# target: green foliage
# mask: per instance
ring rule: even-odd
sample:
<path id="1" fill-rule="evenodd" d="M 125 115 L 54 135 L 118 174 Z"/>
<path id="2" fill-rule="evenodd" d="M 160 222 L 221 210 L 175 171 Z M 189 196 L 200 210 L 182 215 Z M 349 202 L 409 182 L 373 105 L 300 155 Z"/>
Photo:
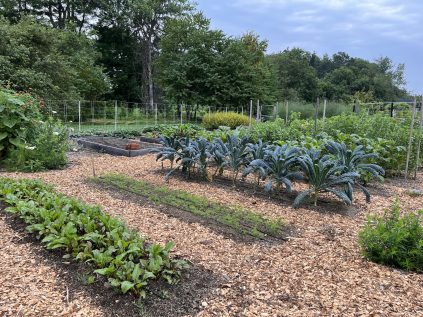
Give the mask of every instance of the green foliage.
<path id="1" fill-rule="evenodd" d="M 124 175 L 112 174 L 108 174 L 98 178 L 92 178 L 91 180 L 97 183 L 111 185 L 121 190 L 128 191 L 146 198 L 155 204 L 160 205 L 166 204 L 186 211 L 205 218 L 212 219 L 229 227 L 243 234 L 252 236 L 258 238 L 262 238 L 266 236 L 283 237 L 283 230 L 285 225 L 282 219 L 269 219 L 262 216 L 249 210 L 238 207 L 221 204 L 210 201 L 203 197 L 180 190 L 172 190 L 167 187 L 159 186 L 140 180 L 135 180 Z"/>
<path id="2" fill-rule="evenodd" d="M 179 277 L 181 269 L 185 266 L 185 262 L 173 259 L 169 256 L 174 243 L 168 242 L 165 247 L 156 244 L 148 244 L 136 233 L 131 231 L 120 221 L 102 212 L 100 208 L 84 204 L 76 200 L 54 192 L 51 187 L 40 182 L 32 180 L 25 180 L 1 179 L 0 186 L 0 199 L 9 205 L 6 211 L 15 214 L 28 224 L 27 230 L 35 235 L 47 249 L 59 249 L 66 258 L 71 258 L 78 261 L 91 263 L 94 273 L 105 276 L 113 287 L 123 293 L 132 292 L 144 298 L 146 287 L 151 280 L 162 279 L 171 284 Z"/>
<path id="3" fill-rule="evenodd" d="M 243 115 L 233 112 L 217 112 L 208 114 L 203 117 L 203 124 L 205 128 L 210 130 L 220 128 L 218 127 L 225 126 L 234 129 L 240 126 L 248 126 L 250 121 L 248 116 Z"/>
<path id="4" fill-rule="evenodd" d="M 365 182 L 373 177 L 380 178 L 386 173 L 379 165 L 370 163 L 370 160 L 376 159 L 377 155 L 373 153 L 365 153 L 363 150 L 363 146 L 358 146 L 353 150 L 347 149 L 346 145 L 331 141 L 326 144 L 326 148 L 334 157 L 338 164 L 344 167 L 342 172 L 347 173 L 354 172 L 360 175 L 361 180 Z M 358 182 L 354 182 L 362 191 L 366 197 L 366 201 L 370 203 L 370 192 L 362 185 Z M 353 201 L 353 188 L 352 184 L 347 184 L 346 193 L 351 201 Z"/>
<path id="5" fill-rule="evenodd" d="M 328 192 L 333 194 L 349 206 L 353 203 L 345 192 L 339 189 L 339 187 L 352 186 L 359 174 L 355 172 L 344 172 L 344 166 L 339 164 L 327 155 L 321 155 L 320 151 L 312 150 L 308 150 L 305 154 L 298 157 L 298 163 L 306 178 L 309 185 L 309 189 L 302 192 L 297 196 L 294 202 L 294 206 L 297 207 L 303 202 L 306 197 L 312 196 L 314 199 L 314 205 L 317 206 L 317 201 L 320 193 L 324 192 Z"/>
<path id="6" fill-rule="evenodd" d="M 66 165 L 67 161 L 66 153 L 69 149 L 68 134 L 68 129 L 60 124 L 60 122 L 54 121 L 51 117 L 45 122 L 39 122 L 39 123 L 31 135 L 27 137 L 24 144 L 19 144 L 14 148 L 10 152 L 6 162 L 9 169 L 12 170 L 28 172 L 32 172 L 62 168 Z"/>
<path id="7" fill-rule="evenodd" d="M 370 202 L 370 192 L 356 180 L 360 177 L 369 181 L 370 176 L 381 177 L 384 171 L 380 166 L 366 161 L 377 157 L 372 153 L 366 153 L 360 145 L 351 151 L 346 145 L 329 141 L 329 143 L 322 143 L 322 148 L 331 154 L 322 154 L 321 150 L 313 146 L 309 149 L 305 146 L 296 147 L 286 144 L 280 146 L 270 145 L 260 140 L 256 143 L 248 143 L 248 137 L 240 138 L 233 135 L 228 137 L 226 144 L 222 139 L 215 139 L 210 142 L 203 138 L 192 140 L 188 138 L 166 137 L 161 138 L 162 147 L 155 149 L 158 161 L 171 161 L 171 170 L 166 174 L 166 179 L 178 169 L 189 178 L 196 171 L 199 176 L 212 181 L 217 175 L 222 176 L 224 169 L 229 170 L 234 186 L 240 172 L 244 178 L 253 173 L 256 179 L 256 186 L 260 186 L 260 181 L 268 180 L 263 190 L 271 191 L 275 184 L 278 191 L 284 186 L 289 193 L 292 189 L 293 181 L 304 179 L 309 185 L 309 189 L 299 194 L 293 203 L 297 208 L 307 196 L 312 196 L 316 206 L 319 194 L 323 192 L 332 193 L 348 205 L 352 204 L 354 184 L 365 193 L 367 202 Z M 175 168 L 173 166 L 175 161 L 180 164 Z M 213 173 L 208 171 L 215 168 Z"/>
<path id="8" fill-rule="evenodd" d="M 370 216 L 365 226 L 359 233 L 359 242 L 365 257 L 374 262 L 399 268 L 412 271 L 423 272 L 423 212 L 413 213 L 412 212 L 401 215 L 398 203 L 396 203 L 390 212 L 386 211 L 384 216 Z"/>
<path id="9" fill-rule="evenodd" d="M 270 67 L 265 60 L 265 53 L 267 46 L 267 42 L 259 39 L 257 35 L 249 33 L 239 38 L 233 38 L 226 36 L 221 30 L 211 30 L 209 21 L 199 12 L 182 18 L 169 21 L 165 27 L 163 39 L 160 43 L 161 53 L 157 60 L 158 76 L 159 82 L 163 88 L 165 98 L 169 101 L 180 103 L 227 106 L 231 109 L 237 106 L 246 105 L 251 98 L 258 99 L 265 103 L 275 101 L 275 76 Z"/>
<path id="10" fill-rule="evenodd" d="M 399 120 L 378 114 L 370 115 L 344 114 L 332 117 L 325 120 L 318 120 L 317 124 L 318 132 L 314 137 L 314 120 L 295 117 L 287 124 L 280 118 L 272 122 L 253 123 L 251 129 L 241 128 L 239 132 L 240 136 L 248 136 L 252 141 L 256 142 L 261 139 L 271 143 L 275 143 L 280 145 L 287 144 L 295 146 L 310 148 L 322 148 L 324 144 L 330 141 L 345 143 L 348 148 L 353 149 L 357 146 L 362 146 L 366 153 L 373 153 L 377 156 L 373 159 L 372 163 L 379 165 L 389 173 L 396 173 L 405 169 L 405 165 L 410 125 L 410 119 Z M 416 124 L 413 134 L 413 150 L 417 145 L 420 137 Z M 410 166 L 414 166 L 417 164 L 414 150 L 410 158 Z"/>
<path id="11" fill-rule="evenodd" d="M 301 173 L 292 168 L 297 164 L 298 155 L 301 149 L 293 147 L 292 148 L 285 144 L 285 145 L 267 149 L 263 158 L 255 159 L 249 163 L 248 167 L 244 171 L 244 175 L 248 174 L 251 171 L 258 171 L 261 180 L 269 179 L 265 187 L 265 191 L 270 191 L 275 183 L 278 189 L 284 185 L 288 192 L 290 192 L 292 188 L 292 181 L 302 179 Z"/>
<path id="12" fill-rule="evenodd" d="M 40 110 L 42 104 L 29 94 L 23 93 L 17 93 L 11 90 L 5 89 L 0 86 L 0 159 L 8 154 L 12 148 L 23 145 L 24 141 L 38 124 L 42 117 Z"/>
<path id="13" fill-rule="evenodd" d="M 326 55 L 320 57 L 315 54 L 299 48 L 293 48 L 267 56 L 267 60 L 272 66 L 277 76 L 277 85 L 278 97 L 283 100 L 296 100 L 314 102 L 318 96 L 327 98 L 331 100 L 341 100 L 349 102 L 367 102 L 377 100 L 395 100 L 407 96 L 404 87 L 404 65 L 395 66 L 389 58 L 385 57 L 373 62 L 367 61 L 363 59 L 350 57 L 346 52 L 335 53 L 330 57 Z"/>
<path id="14" fill-rule="evenodd" d="M 82 34 L 50 28 L 46 26 L 28 18 L 23 19 L 18 23 L 11 24 L 4 19 L 0 17 L 0 37 L 2 41 L 0 48 L 0 84 L 11 84 L 14 89 L 20 91 L 27 91 L 31 89 L 37 95 L 46 99 L 96 99 L 104 94 L 109 88 L 108 82 L 100 67 L 95 63 L 98 56 L 92 41 Z"/>
<path id="15" fill-rule="evenodd" d="M 165 136 L 169 137 L 174 136 L 182 138 L 183 137 L 195 138 L 202 132 L 203 128 L 198 125 L 192 124 L 181 124 L 171 125 L 164 124 L 160 125 L 156 125 L 147 127 L 142 129 L 142 133 L 146 134 L 146 135 L 154 137 Z"/>

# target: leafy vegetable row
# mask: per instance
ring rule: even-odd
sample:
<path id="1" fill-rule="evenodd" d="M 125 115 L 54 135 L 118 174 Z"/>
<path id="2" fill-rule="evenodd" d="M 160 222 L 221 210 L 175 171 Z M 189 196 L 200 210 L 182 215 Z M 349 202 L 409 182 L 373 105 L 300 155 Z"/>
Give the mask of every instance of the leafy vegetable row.
<path id="1" fill-rule="evenodd" d="M 37 237 L 47 249 L 59 249 L 65 253 L 64 258 L 71 258 L 78 261 L 90 263 L 94 269 L 94 273 L 107 277 L 109 282 L 114 288 L 123 293 L 131 291 L 140 296 L 145 297 L 145 289 L 150 280 L 162 279 L 169 283 L 176 281 L 185 265 L 184 261 L 172 259 L 169 255 L 174 243 L 168 242 L 165 247 L 156 244 L 149 244 L 136 233 L 130 231 L 123 223 L 101 211 L 100 207 L 88 205 L 76 200 L 57 193 L 49 186 L 39 181 L 22 179 L 18 180 L 2 178 L 0 182 L 0 198 L 10 206 L 5 211 L 18 215 L 27 225 L 27 231 L 35 233 Z"/>
<path id="2" fill-rule="evenodd" d="M 225 169 L 231 173 L 234 185 L 240 174 L 244 178 L 253 173 L 258 186 L 262 180 L 266 182 L 264 189 L 267 191 L 284 188 L 290 193 L 292 189 L 292 183 L 297 180 L 305 180 L 309 185 L 308 189 L 298 194 L 293 204 L 296 208 L 308 197 L 312 197 L 316 206 L 319 195 L 324 192 L 332 193 L 348 205 L 352 204 L 354 188 L 359 187 L 366 196 L 366 200 L 370 202 L 370 193 L 364 185 L 366 180 L 384 175 L 384 169 L 371 161 L 378 157 L 372 153 L 365 153 L 362 146 L 358 146 L 353 150 L 347 148 L 345 144 L 329 141 L 325 146 L 324 151 L 290 146 L 286 144 L 281 146 L 268 144 L 260 140 L 256 143 L 250 143 L 248 138 L 239 138 L 235 136 L 229 136 L 227 142 L 217 138 L 210 142 L 202 137 L 194 140 L 187 137 L 181 139 L 174 137 L 161 137 L 162 148 L 156 149 L 157 155 L 157 160 L 164 161 L 169 160 L 171 167 L 168 177 L 176 170 L 180 170 L 189 177 L 193 172 L 197 172 L 200 176 L 211 180 L 218 175 L 222 175 Z"/>

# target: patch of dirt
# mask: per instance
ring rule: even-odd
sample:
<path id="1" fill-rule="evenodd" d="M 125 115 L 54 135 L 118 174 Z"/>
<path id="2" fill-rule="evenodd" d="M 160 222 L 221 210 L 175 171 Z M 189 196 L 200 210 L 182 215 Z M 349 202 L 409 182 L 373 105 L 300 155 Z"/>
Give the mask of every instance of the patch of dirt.
<path id="1" fill-rule="evenodd" d="M 201 309 L 203 299 L 211 293 L 221 283 L 222 279 L 212 272 L 200 266 L 192 264 L 185 270 L 179 283 L 175 285 L 170 285 L 160 282 L 152 282 L 147 291 L 147 296 L 146 300 L 141 300 L 130 294 L 119 294 L 109 287 L 106 279 L 97 275 L 95 283 L 87 284 L 87 277 L 91 275 L 92 269 L 89 265 L 63 259 L 61 253 L 43 248 L 33 234 L 28 233 L 25 229 L 26 225 L 21 219 L 4 211 L 5 205 L 0 202 L 0 217 L 10 229 L 14 230 L 18 235 L 10 240 L 11 244 L 29 246 L 33 252 L 36 259 L 34 265 L 41 263 L 56 272 L 57 278 L 57 283 L 66 285 L 66 303 L 72 303 L 81 294 L 92 302 L 101 312 L 103 316 L 140 316 L 144 317 L 155 316 L 161 316 L 165 317 L 193 315 Z M 18 300 L 24 305 L 24 297 Z M 32 276 L 31 278 L 44 278 L 41 276 Z M 1 299 L 7 299 L 7 295 Z M 19 294 L 15 294 L 19 298 Z"/>

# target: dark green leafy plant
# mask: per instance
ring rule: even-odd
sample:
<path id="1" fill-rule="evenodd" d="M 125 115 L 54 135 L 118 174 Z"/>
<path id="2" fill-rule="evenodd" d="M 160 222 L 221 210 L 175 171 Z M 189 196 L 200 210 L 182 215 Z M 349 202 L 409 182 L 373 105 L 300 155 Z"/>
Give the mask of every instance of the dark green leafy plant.
<path id="1" fill-rule="evenodd" d="M 342 172 L 347 173 L 354 172 L 360 175 L 361 180 L 364 180 L 364 185 L 357 181 L 353 183 L 360 188 L 365 195 L 367 203 L 370 203 L 371 195 L 368 189 L 364 186 L 368 176 L 381 178 L 385 173 L 384 169 L 377 164 L 369 163 L 369 160 L 373 160 L 378 158 L 378 155 L 374 153 L 365 153 L 363 150 L 363 146 L 357 146 L 354 150 L 348 149 L 344 143 L 340 143 L 329 141 L 326 146 L 326 148 L 335 158 L 339 165 L 343 166 Z M 353 184 L 348 184 L 345 191 L 352 202 L 353 200 Z"/>
<path id="2" fill-rule="evenodd" d="M 261 161 L 268 178 L 270 179 L 267 183 L 265 187 L 265 191 L 271 191 L 275 183 L 278 190 L 283 184 L 289 193 L 292 188 L 292 180 L 299 180 L 303 178 L 301 172 L 293 170 L 293 166 L 297 164 L 297 157 L 300 151 L 299 149 L 294 147 L 290 147 L 287 145 L 282 146 L 277 146 L 272 150 L 268 150 L 266 153 L 265 159 Z"/>
<path id="3" fill-rule="evenodd" d="M 407 213 L 402 216 L 397 202 L 390 211 L 386 211 L 383 216 L 374 215 L 369 217 L 365 227 L 359 232 L 359 242 L 365 257 L 374 262 L 399 268 L 412 271 L 423 272 L 423 210 L 416 213 Z"/>
<path id="4" fill-rule="evenodd" d="M 10 170 L 14 170 L 28 172 L 34 172 L 43 170 L 47 170 L 63 168 L 67 163 L 67 158 L 66 153 L 69 149 L 68 134 L 68 128 L 64 127 L 61 123 L 49 117 L 45 122 L 40 121 L 29 136 L 19 144 L 11 150 L 6 163 Z"/>
<path id="5" fill-rule="evenodd" d="M 64 253 L 63 257 L 93 263 L 93 272 L 108 278 L 109 283 L 119 291 L 124 293 L 131 291 L 140 296 L 145 297 L 145 287 L 151 280 L 162 279 L 169 283 L 173 283 L 180 275 L 181 270 L 186 266 L 185 261 L 171 259 L 170 254 L 173 244 L 169 242 L 165 247 L 155 244 L 148 244 L 136 233 L 131 231 L 120 221 L 102 212 L 99 207 L 87 205 L 57 193 L 49 186 L 36 180 L 14 179 L 4 179 L 0 180 L 0 199 L 10 206 L 5 211 L 15 214 L 28 224 L 27 230 L 35 234 L 44 246 L 49 249 L 57 249 Z"/>
<path id="6" fill-rule="evenodd" d="M 247 148 L 248 138 L 239 138 L 235 136 L 230 136 L 226 145 L 227 150 L 227 154 L 225 162 L 225 166 L 231 171 L 233 184 L 235 184 L 237 178 L 240 171 L 242 167 L 246 166 L 248 163 L 247 157 L 248 153 Z"/>
<path id="7" fill-rule="evenodd" d="M 312 150 L 308 150 L 305 154 L 298 157 L 298 162 L 304 174 L 309 185 L 309 189 L 302 192 L 297 196 L 294 202 L 294 207 L 298 207 L 303 202 L 306 197 L 312 196 L 314 200 L 314 205 L 317 206 L 317 201 L 320 193 L 325 192 L 332 193 L 349 206 L 353 203 L 346 193 L 341 189 L 346 187 L 344 186 L 352 185 L 359 174 L 355 172 L 343 172 L 343 166 L 338 164 L 327 155 L 321 156 L 320 151 Z"/>
<path id="8" fill-rule="evenodd" d="M 160 139 L 160 143 L 161 143 L 163 147 L 153 149 L 152 152 L 157 153 L 156 160 L 157 161 L 161 161 L 162 163 L 162 168 L 163 166 L 163 162 L 169 159 L 172 170 L 173 166 L 175 160 L 177 156 L 177 152 L 180 148 L 180 144 L 178 138 L 175 136 L 161 136 Z"/>
<path id="9" fill-rule="evenodd" d="M 24 143 L 27 137 L 31 135 L 32 130 L 36 127 L 42 118 L 41 111 L 41 103 L 29 94 L 25 93 L 19 93 L 0 87 L 0 160 L 6 156 L 12 149 L 18 146 L 24 146 Z"/>

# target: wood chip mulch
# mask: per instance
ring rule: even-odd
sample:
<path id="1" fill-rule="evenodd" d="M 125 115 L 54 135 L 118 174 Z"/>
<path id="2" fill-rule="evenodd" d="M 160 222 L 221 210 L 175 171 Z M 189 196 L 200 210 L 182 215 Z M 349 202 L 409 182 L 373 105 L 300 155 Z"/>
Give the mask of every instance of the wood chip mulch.
<path id="1" fill-rule="evenodd" d="M 175 243 L 175 253 L 213 272 L 223 281 L 201 303 L 200 311 L 196 316 L 423 316 L 423 275 L 409 273 L 368 262 L 361 256 L 357 240 L 357 234 L 369 213 L 381 213 L 399 197 L 403 210 L 416 210 L 423 207 L 423 196 L 411 197 L 405 193 L 411 189 L 423 189 L 423 174 L 420 174 L 416 182 L 399 179 L 387 179 L 385 183 L 372 185 L 370 189 L 373 195 L 372 203 L 366 205 L 361 194 L 357 194 L 354 215 L 350 215 L 342 205 L 336 208 L 310 207 L 294 209 L 287 203 L 269 199 L 262 195 L 252 195 L 247 191 L 205 182 L 185 181 L 174 178 L 170 180 L 169 188 L 182 189 L 224 203 L 239 205 L 270 217 L 282 217 L 298 230 L 298 235 L 287 241 L 279 244 L 253 243 L 241 243 L 223 236 L 199 223 L 189 223 L 169 216 L 152 207 L 113 197 L 105 191 L 86 182 L 86 178 L 92 176 L 93 164 L 97 175 L 109 172 L 117 172 L 162 185 L 166 183 L 154 156 L 129 158 L 81 152 L 71 156 L 71 165 L 65 170 L 32 174 L 0 173 L 1 176 L 36 178 L 55 184 L 59 191 L 80 198 L 88 203 L 102 205 L 106 211 L 125 220 L 128 225 L 144 234 L 153 241 L 163 243 L 172 239 Z M 63 281 L 56 278 L 55 270 L 42 262 L 25 243 L 20 243 L 15 231 L 0 217 L 0 316 L 103 316 L 102 307 L 95 306 L 86 294 L 74 295 L 68 304 L 66 298 L 66 286 Z"/>

